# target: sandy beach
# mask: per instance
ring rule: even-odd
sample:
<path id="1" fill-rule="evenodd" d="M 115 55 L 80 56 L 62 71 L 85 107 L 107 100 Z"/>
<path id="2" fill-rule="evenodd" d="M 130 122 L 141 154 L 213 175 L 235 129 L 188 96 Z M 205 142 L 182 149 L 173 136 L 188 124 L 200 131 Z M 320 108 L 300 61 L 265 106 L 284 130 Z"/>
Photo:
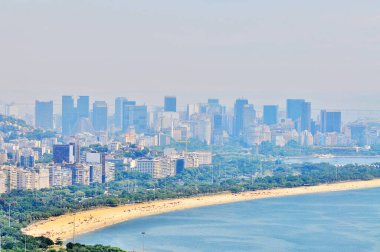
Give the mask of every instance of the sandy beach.
<path id="1" fill-rule="evenodd" d="M 75 234 L 79 235 L 136 218 L 181 210 L 206 206 L 258 199 L 296 195 L 328 192 L 380 187 L 380 179 L 374 179 L 376 180 L 364 181 L 345 182 L 333 184 L 326 184 L 315 186 L 291 188 L 285 188 L 269 190 L 264 190 L 235 194 L 227 193 L 204 196 L 197 196 L 189 198 L 173 199 L 126 205 L 115 207 L 106 207 L 94 209 L 76 213 L 75 216 L 71 213 L 41 221 L 34 223 L 23 230 L 26 234 L 34 236 L 43 236 L 51 238 L 54 241 L 59 238 L 63 240 L 69 240 L 73 237 L 74 229 L 74 217 L 75 219 Z"/>

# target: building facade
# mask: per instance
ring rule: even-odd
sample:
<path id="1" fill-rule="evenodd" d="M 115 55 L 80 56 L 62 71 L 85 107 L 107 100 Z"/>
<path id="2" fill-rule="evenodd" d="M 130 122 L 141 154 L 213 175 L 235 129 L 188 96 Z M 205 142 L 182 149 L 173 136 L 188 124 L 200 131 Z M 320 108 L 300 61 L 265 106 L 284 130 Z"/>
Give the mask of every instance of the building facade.
<path id="1" fill-rule="evenodd" d="M 51 130 L 54 128 L 53 115 L 53 101 L 44 102 L 40 101 L 36 101 L 35 104 L 35 126 L 36 128 L 40 128 L 46 130 Z"/>

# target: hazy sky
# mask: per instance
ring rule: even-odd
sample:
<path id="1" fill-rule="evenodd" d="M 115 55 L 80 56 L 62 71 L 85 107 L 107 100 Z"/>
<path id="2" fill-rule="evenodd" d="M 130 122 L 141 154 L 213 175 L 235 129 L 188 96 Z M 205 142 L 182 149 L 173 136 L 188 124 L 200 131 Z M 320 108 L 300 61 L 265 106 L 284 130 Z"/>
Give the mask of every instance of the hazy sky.
<path id="1" fill-rule="evenodd" d="M 113 0 L 63 1 L 54 0 L 38 1 L 0 0 L 0 101 L 14 101 L 25 104 L 32 104 L 35 99 L 53 99 L 59 103 L 61 94 L 90 95 L 99 100 L 111 100 L 115 96 L 123 96 L 150 104 L 161 105 L 164 95 L 177 95 L 179 104 L 203 101 L 210 97 L 219 97 L 223 103 L 232 104 L 237 97 L 247 97 L 253 104 L 277 103 L 283 106 L 286 98 L 305 98 L 312 101 L 314 107 L 341 108 L 363 108 L 380 109 L 379 97 L 380 89 L 380 1 L 371 0 L 320 0 L 316 1 L 294 0 L 263 1 L 235 0 Z"/>

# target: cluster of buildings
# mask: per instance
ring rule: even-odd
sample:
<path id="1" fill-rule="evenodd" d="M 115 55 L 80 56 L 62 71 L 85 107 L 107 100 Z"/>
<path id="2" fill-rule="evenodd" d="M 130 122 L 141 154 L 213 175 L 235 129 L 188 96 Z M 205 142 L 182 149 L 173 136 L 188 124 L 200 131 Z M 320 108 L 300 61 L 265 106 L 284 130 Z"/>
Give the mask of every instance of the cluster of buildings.
<path id="1" fill-rule="evenodd" d="M 29 140 L 23 137 L 9 140 L 8 142 L 5 142 L 3 137 L 0 134 L 0 165 L 11 163 L 18 167 L 27 168 L 33 168 L 38 160 L 42 158 L 43 154 L 52 152 L 52 146 L 57 143 L 57 138 L 45 139 L 40 141 L 38 140 Z"/>
<path id="2" fill-rule="evenodd" d="M 0 193 L 7 193 L 13 190 L 35 190 L 53 187 L 63 187 L 73 185 L 89 185 L 93 183 L 106 183 L 114 180 L 116 165 L 121 169 L 146 173 L 157 179 L 175 175 L 183 172 L 185 168 L 195 168 L 212 164 L 212 153 L 205 151 L 179 153 L 173 148 L 166 148 L 163 155 L 148 152 L 144 155 L 137 155 L 132 158 L 125 157 L 125 153 L 143 153 L 145 147 L 135 143 L 141 140 L 136 133 L 126 133 L 121 142 L 115 141 L 110 142 L 105 146 L 100 145 L 100 138 L 91 139 L 82 134 L 75 136 L 58 135 L 40 140 L 30 140 L 22 134 L 14 139 L 4 140 L 3 136 L 9 136 L 3 132 L 0 136 Z M 35 129 L 24 129 L 21 125 L 19 131 L 26 133 Z M 97 150 L 94 146 L 103 148 L 104 152 Z M 50 157 L 46 162 L 45 157 Z M 15 124 L 11 127 L 19 127 Z"/>
<path id="3" fill-rule="evenodd" d="M 92 183 L 105 183 L 114 180 L 114 167 L 111 165 L 102 166 L 102 164 L 94 163 L 84 163 L 80 164 L 41 164 L 34 166 L 36 167 L 26 169 L 12 165 L 6 165 L 0 166 L 0 193 L 8 193 L 14 190 L 36 190 L 53 187 L 63 187 L 73 185 L 89 185 Z"/>
<path id="4" fill-rule="evenodd" d="M 370 127 L 365 124 L 343 124 L 340 111 L 321 110 L 317 118 L 312 118 L 312 108 L 311 103 L 303 99 L 288 99 L 286 103 L 286 111 L 280 111 L 278 105 L 264 105 L 262 110 L 258 111 L 247 99 L 237 99 L 232 109 L 219 103 L 219 99 L 209 99 L 206 103 L 188 104 L 185 110 L 178 110 L 176 97 L 165 97 L 163 107 L 149 107 L 145 105 L 138 105 L 136 101 L 131 101 L 124 97 L 116 97 L 114 105 L 114 112 L 111 116 L 108 104 L 104 101 L 94 101 L 90 110 L 90 97 L 80 95 L 76 101 L 72 96 L 62 96 L 62 114 L 53 116 L 53 101 L 46 102 L 36 101 L 35 112 L 35 123 L 36 127 L 61 131 L 63 135 L 80 135 L 88 141 L 98 141 L 106 145 L 115 134 L 123 134 L 127 142 L 134 143 L 145 146 L 165 146 L 175 142 L 182 142 L 191 139 L 196 139 L 209 145 L 222 145 L 232 138 L 241 140 L 245 145 L 251 146 L 260 144 L 265 141 L 281 146 L 293 141 L 303 145 L 338 146 L 359 146 L 380 143 L 379 127 Z"/>
<path id="5" fill-rule="evenodd" d="M 62 96 L 62 112 L 55 115 L 53 101 L 35 101 L 35 128 L 18 124 L 16 120 L 5 120 L 0 114 L 0 179 L 0 192 L 8 192 L 14 189 L 36 189 L 77 184 L 105 183 L 115 179 L 115 163 L 132 170 L 150 174 L 155 178 L 163 178 L 181 173 L 185 168 L 198 167 L 212 164 L 212 152 L 188 152 L 178 153 L 166 146 L 176 144 L 186 145 L 191 141 L 193 145 L 195 140 L 208 145 L 223 145 L 232 140 L 241 142 L 245 146 L 258 146 L 264 142 L 268 142 L 278 146 L 284 146 L 292 142 L 304 146 L 342 146 L 353 147 L 380 144 L 380 124 L 376 122 L 364 123 L 343 123 L 341 111 L 322 110 L 313 117 L 311 103 L 303 99 L 287 99 L 285 110 L 280 110 L 278 105 L 264 105 L 262 110 L 258 110 L 246 99 L 237 99 L 231 108 L 221 104 L 218 99 L 209 99 L 204 103 L 187 104 L 186 109 L 178 109 L 176 97 L 169 96 L 164 98 L 164 105 L 160 107 L 149 107 L 123 97 L 117 97 L 112 107 L 104 101 L 95 101 L 90 104 L 90 96 Z M 132 148 L 140 148 L 137 152 L 152 146 L 162 146 L 167 149 L 163 155 L 145 155 L 133 158 L 123 158 L 125 148 Z M 58 133 L 53 137 L 45 137 L 40 140 L 30 140 L 24 136 L 36 128 L 46 132 L 53 131 Z M 94 145 L 107 146 L 107 151 L 103 152 L 87 148 Z M 52 156 L 52 162 L 44 162 L 45 155 Z M 14 110 L 13 104 L 9 109 L 9 113 Z M 80 149 L 87 147 L 86 152 Z M 114 108 L 111 115 L 110 107 Z"/>
<path id="6" fill-rule="evenodd" d="M 142 173 L 146 173 L 150 174 L 154 178 L 164 178 L 170 176 L 174 176 L 183 172 L 185 168 L 199 168 L 199 167 L 212 165 L 212 151 L 185 152 L 181 154 L 177 153 L 174 148 L 166 148 L 163 156 L 148 158 L 144 157 L 136 160 L 130 167 L 130 171 L 137 171 Z"/>
<path id="7" fill-rule="evenodd" d="M 5 193 L 14 190 L 32 190 L 53 187 L 61 187 L 78 184 L 81 185 L 88 185 L 92 183 L 106 183 L 115 179 L 115 173 L 114 164 L 106 161 L 104 153 L 85 152 L 80 154 L 79 146 L 74 143 L 64 144 L 59 144 L 57 138 L 47 138 L 40 141 L 36 140 L 29 140 L 25 138 L 17 138 L 5 143 L 3 137 L 0 136 L 0 193 Z M 52 162 L 41 162 L 46 153 L 52 156 Z"/>

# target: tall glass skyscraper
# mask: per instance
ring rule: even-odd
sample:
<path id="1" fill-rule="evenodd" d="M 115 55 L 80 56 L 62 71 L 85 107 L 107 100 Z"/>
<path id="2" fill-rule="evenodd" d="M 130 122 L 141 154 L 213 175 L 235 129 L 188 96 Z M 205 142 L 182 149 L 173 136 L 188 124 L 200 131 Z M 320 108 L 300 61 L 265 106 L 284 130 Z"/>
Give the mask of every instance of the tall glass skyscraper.
<path id="1" fill-rule="evenodd" d="M 148 120 L 147 108 L 145 105 L 137 106 L 135 102 L 127 101 L 129 102 L 124 102 L 123 111 L 123 132 L 127 132 L 132 128 L 134 128 L 135 132 L 138 133 L 142 133 L 147 130 Z"/>
<path id="2" fill-rule="evenodd" d="M 115 105 L 114 120 L 114 124 L 116 129 L 121 129 L 122 127 L 123 108 L 123 103 L 127 101 L 127 98 L 125 97 L 117 97 L 115 100 Z"/>
<path id="3" fill-rule="evenodd" d="M 278 106 L 276 105 L 264 105 L 263 112 L 263 123 L 267 125 L 274 125 L 278 123 Z"/>
<path id="4" fill-rule="evenodd" d="M 300 131 L 303 131 L 308 130 L 306 131 L 311 131 L 311 103 L 309 102 L 304 102 L 302 107 L 301 122 L 301 127 Z"/>
<path id="5" fill-rule="evenodd" d="M 71 135 L 76 121 L 76 110 L 74 106 L 74 100 L 72 96 L 62 96 L 62 134 L 65 135 Z"/>
<path id="6" fill-rule="evenodd" d="M 331 111 L 321 110 L 321 113 L 320 118 L 321 122 L 320 129 L 322 133 L 329 132 L 336 132 L 340 133 L 341 131 L 341 112 L 335 111 Z"/>
<path id="7" fill-rule="evenodd" d="M 74 134 L 74 129 L 78 121 L 82 118 L 88 118 L 90 117 L 89 104 L 89 96 L 80 96 L 77 100 L 77 106 L 75 106 L 73 97 L 71 96 L 62 96 L 62 133 L 63 135 L 67 135 Z"/>
<path id="8" fill-rule="evenodd" d="M 175 112 L 177 111 L 176 98 L 177 97 L 167 96 L 166 96 L 164 100 L 164 111 L 167 112 Z"/>
<path id="9" fill-rule="evenodd" d="M 104 101 L 95 101 L 93 105 L 93 114 L 92 119 L 93 117 L 93 126 L 95 131 L 107 131 L 108 125 L 108 112 L 107 103 Z"/>
<path id="10" fill-rule="evenodd" d="M 301 99 L 288 99 L 287 102 L 287 111 L 286 109 L 287 118 L 291 119 L 295 122 L 300 119 L 302 113 L 302 109 L 303 105 L 305 102 L 305 100 Z"/>
<path id="11" fill-rule="evenodd" d="M 292 119 L 292 120 L 295 124 L 295 128 L 300 132 L 306 130 L 310 131 L 311 129 L 311 103 L 307 102 L 303 99 L 288 99 L 287 102 L 287 118 Z"/>
<path id="12" fill-rule="evenodd" d="M 53 101 L 46 102 L 38 101 L 38 99 L 35 103 L 35 127 L 47 130 L 52 130 L 54 126 L 53 125 Z"/>
<path id="13" fill-rule="evenodd" d="M 235 136 L 236 137 L 241 135 L 243 129 L 244 121 L 244 106 L 249 104 L 247 99 L 237 99 L 235 102 L 234 108 L 234 112 L 233 131 L 233 136 Z"/>
<path id="14" fill-rule="evenodd" d="M 74 163 L 75 161 L 75 144 L 73 143 L 69 143 L 71 144 L 59 145 L 54 145 L 53 148 L 53 159 L 54 163 L 60 164 L 65 163 Z"/>
<path id="15" fill-rule="evenodd" d="M 77 112 L 78 118 L 89 118 L 90 112 L 89 106 L 90 106 L 89 100 L 89 96 L 79 96 L 78 100 L 77 101 Z"/>
<path id="16" fill-rule="evenodd" d="M 351 139 L 354 140 L 355 143 L 361 146 L 363 146 L 367 144 L 366 134 L 367 128 L 365 125 L 359 124 L 352 124 L 351 126 L 350 124 Z"/>

